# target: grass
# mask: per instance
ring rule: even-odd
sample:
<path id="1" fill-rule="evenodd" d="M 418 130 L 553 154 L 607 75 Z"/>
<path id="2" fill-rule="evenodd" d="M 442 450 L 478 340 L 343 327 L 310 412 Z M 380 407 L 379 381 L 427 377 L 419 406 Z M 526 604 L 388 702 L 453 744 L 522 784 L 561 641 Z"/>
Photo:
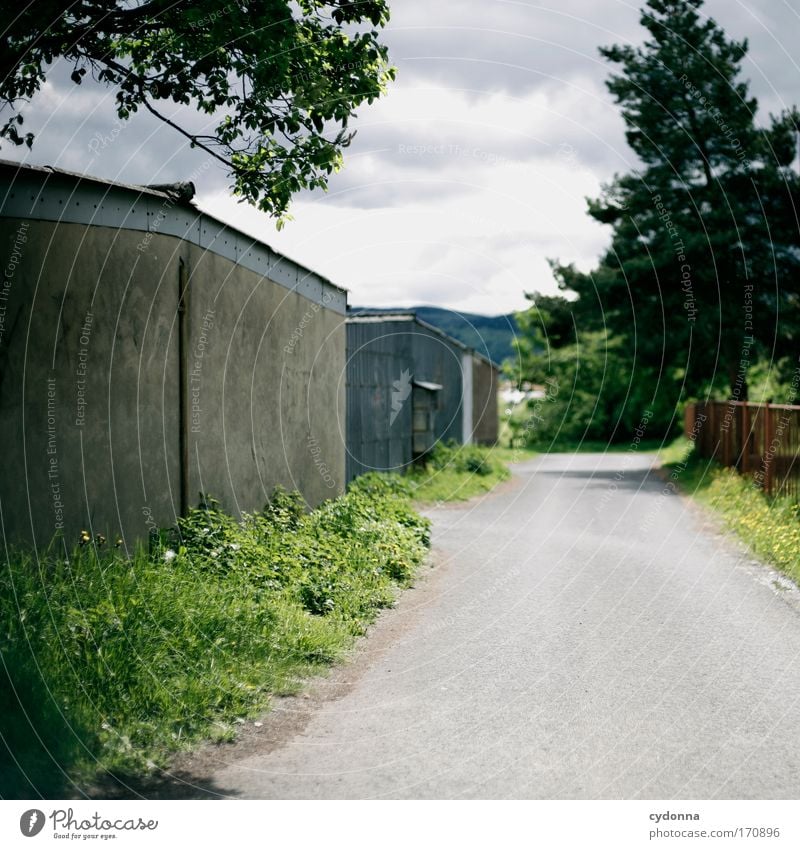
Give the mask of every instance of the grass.
<path id="1" fill-rule="evenodd" d="M 541 452 L 528 447 L 503 447 L 497 445 L 489 448 L 490 456 L 503 463 L 517 463 L 532 459 L 538 456 Z"/>
<path id="2" fill-rule="evenodd" d="M 718 464 L 701 458 L 696 454 L 690 441 L 682 437 L 663 449 L 659 455 L 660 462 L 680 489 L 714 511 L 728 528 L 747 544 L 754 555 L 775 567 L 800 584 L 800 506 L 790 498 L 768 498 L 753 484 L 752 480 Z"/>
<path id="3" fill-rule="evenodd" d="M 664 466 L 674 467 L 689 459 L 692 454 L 693 448 L 693 443 L 682 435 L 669 443 L 666 443 L 660 446 L 657 457 L 659 465 Z"/>
<path id="4" fill-rule="evenodd" d="M 168 762 L 171 753 L 208 739 L 231 739 L 236 723 L 265 711 L 272 695 L 294 692 L 304 675 L 337 661 L 382 608 L 392 604 L 398 589 L 409 584 L 427 552 L 428 522 L 412 510 L 409 485 L 397 478 L 365 475 L 345 495 L 305 514 L 299 495 L 278 491 L 264 510 L 237 522 L 209 498 L 180 523 L 180 535 L 149 552 L 141 548 L 130 558 L 91 543 L 75 549 L 67 560 L 55 553 L 12 552 L 0 577 L 0 792 L 4 798 L 60 797 L 91 781 L 97 773 L 138 774 Z"/>
<path id="5" fill-rule="evenodd" d="M 463 501 L 489 491 L 511 475 L 504 458 L 513 454 L 521 459 L 523 455 L 532 456 L 531 452 L 525 452 L 473 445 L 443 444 L 439 443 L 429 455 L 425 466 L 412 469 L 405 477 L 410 487 L 414 500 L 422 503 Z"/>

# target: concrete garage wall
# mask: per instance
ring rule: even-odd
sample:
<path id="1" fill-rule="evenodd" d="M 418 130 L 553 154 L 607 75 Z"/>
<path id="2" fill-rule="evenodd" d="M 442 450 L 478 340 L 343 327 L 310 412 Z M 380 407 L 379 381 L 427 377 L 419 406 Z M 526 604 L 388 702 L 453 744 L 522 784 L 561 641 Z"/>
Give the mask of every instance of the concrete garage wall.
<path id="1" fill-rule="evenodd" d="M 148 521 L 167 526 L 175 517 L 179 486 L 177 348 L 174 330 L 178 291 L 175 276 L 164 277 L 164 257 L 173 253 L 170 237 L 154 237 L 159 248 L 131 263 L 142 234 L 82 225 L 0 218 L 3 258 L 11 257 L 20 232 L 27 234 L 6 290 L 3 338 L 0 347 L 0 430 L 3 434 L 3 472 L 0 476 L 0 505 L 5 539 L 47 545 L 59 529 L 73 542 L 82 528 L 111 537 L 122 529 L 130 540 L 147 534 Z"/>
<path id="2" fill-rule="evenodd" d="M 221 257 L 189 245 L 189 376 L 189 489 L 193 501 L 200 490 L 213 494 L 229 509 L 247 512 L 264 505 L 276 483 L 301 492 L 312 507 L 342 492 L 345 481 L 343 432 L 344 428 L 346 334 L 340 315 Z"/>
<path id="3" fill-rule="evenodd" d="M 498 370 L 485 359 L 473 356 L 472 372 L 473 382 L 473 441 L 479 444 L 493 445 L 497 442 L 499 435 L 499 418 L 497 393 L 498 387 Z"/>
<path id="4" fill-rule="evenodd" d="M 128 548 L 154 528 L 173 525 L 183 498 L 194 504 L 200 489 L 213 495 L 234 512 L 261 508 L 276 484 L 299 489 L 312 506 L 341 492 L 345 481 L 343 433 L 346 293 L 318 276 L 165 193 L 103 183 L 68 174 L 0 165 L 0 192 L 5 199 L 0 217 L 0 245 L 4 274 L 0 289 L 0 426 L 4 441 L 3 473 L 0 477 L 0 516 L 4 540 L 45 546 L 59 530 L 71 545 L 82 528 L 112 539 L 120 532 Z M 186 428 L 181 429 L 181 360 L 184 370 Z"/>

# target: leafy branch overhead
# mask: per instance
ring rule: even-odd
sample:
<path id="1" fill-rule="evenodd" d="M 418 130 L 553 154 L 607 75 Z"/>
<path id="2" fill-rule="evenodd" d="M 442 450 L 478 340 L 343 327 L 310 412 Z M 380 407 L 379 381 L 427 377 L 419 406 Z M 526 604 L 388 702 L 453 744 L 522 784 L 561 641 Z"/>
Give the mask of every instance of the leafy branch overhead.
<path id="1" fill-rule="evenodd" d="M 84 0 L 67 5 L 53 0 L 24 4 L 4 31 L 0 78 L 0 103 L 8 116 L 0 128 L 0 138 L 17 145 L 33 145 L 34 134 L 23 131 L 23 107 L 41 87 L 52 64 L 60 59 L 72 64 L 72 82 L 81 85 L 88 76 L 116 89 L 116 112 L 122 120 L 143 108 L 225 165 L 232 175 L 234 193 L 282 221 L 293 194 L 302 189 L 326 188 L 329 175 L 341 168 L 342 152 L 354 136 L 349 124 L 359 104 L 373 102 L 395 76 L 378 31 L 389 21 L 386 0 L 297 0 L 196 0 L 186 3 L 163 0 L 130 3 L 123 0 Z M 209 117 L 206 132 L 196 132 L 173 114 L 172 104 L 191 106 Z"/>

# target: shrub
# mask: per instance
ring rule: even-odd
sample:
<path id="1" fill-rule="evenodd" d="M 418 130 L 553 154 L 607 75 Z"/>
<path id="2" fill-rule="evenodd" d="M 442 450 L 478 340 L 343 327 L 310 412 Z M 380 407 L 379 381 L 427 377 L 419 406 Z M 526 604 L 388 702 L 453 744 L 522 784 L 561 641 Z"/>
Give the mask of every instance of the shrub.
<path id="1" fill-rule="evenodd" d="M 368 472 L 354 479 L 348 486 L 349 492 L 357 492 L 367 496 L 382 498 L 395 496 L 401 498 L 411 497 L 412 488 L 407 479 L 396 473 L 388 473 Z"/>
<path id="2" fill-rule="evenodd" d="M 426 458 L 426 462 L 432 469 L 440 471 L 448 470 L 459 473 L 487 476 L 494 474 L 501 474 L 505 469 L 504 464 L 491 456 L 490 450 L 477 445 L 462 445 L 452 441 L 447 443 L 438 443 Z"/>

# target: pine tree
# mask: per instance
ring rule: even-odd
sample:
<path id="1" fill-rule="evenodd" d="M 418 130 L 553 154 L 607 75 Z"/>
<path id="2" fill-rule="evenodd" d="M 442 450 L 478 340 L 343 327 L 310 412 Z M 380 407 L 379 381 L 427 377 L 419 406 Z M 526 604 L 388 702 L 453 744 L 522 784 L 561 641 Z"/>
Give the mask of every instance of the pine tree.
<path id="1" fill-rule="evenodd" d="M 625 120 L 627 141 L 641 163 L 635 171 L 615 178 L 589 206 L 589 215 L 613 226 L 611 244 L 594 273 L 583 275 L 567 264 L 554 266 L 561 287 L 580 295 L 576 309 L 585 327 L 605 327 L 626 341 L 627 354 L 647 373 L 656 375 L 661 392 L 696 394 L 723 376 L 733 398 L 747 399 L 747 371 L 757 357 L 775 357 L 792 350 L 797 340 L 800 257 L 798 233 L 798 179 L 792 168 L 799 114 L 794 108 L 772 119 L 767 129 L 756 124 L 757 102 L 740 76 L 748 42 L 729 40 L 717 23 L 700 15 L 702 0 L 649 0 L 639 19 L 650 35 L 640 47 L 615 45 L 601 50 L 601 54 L 620 69 L 606 83 Z"/>

